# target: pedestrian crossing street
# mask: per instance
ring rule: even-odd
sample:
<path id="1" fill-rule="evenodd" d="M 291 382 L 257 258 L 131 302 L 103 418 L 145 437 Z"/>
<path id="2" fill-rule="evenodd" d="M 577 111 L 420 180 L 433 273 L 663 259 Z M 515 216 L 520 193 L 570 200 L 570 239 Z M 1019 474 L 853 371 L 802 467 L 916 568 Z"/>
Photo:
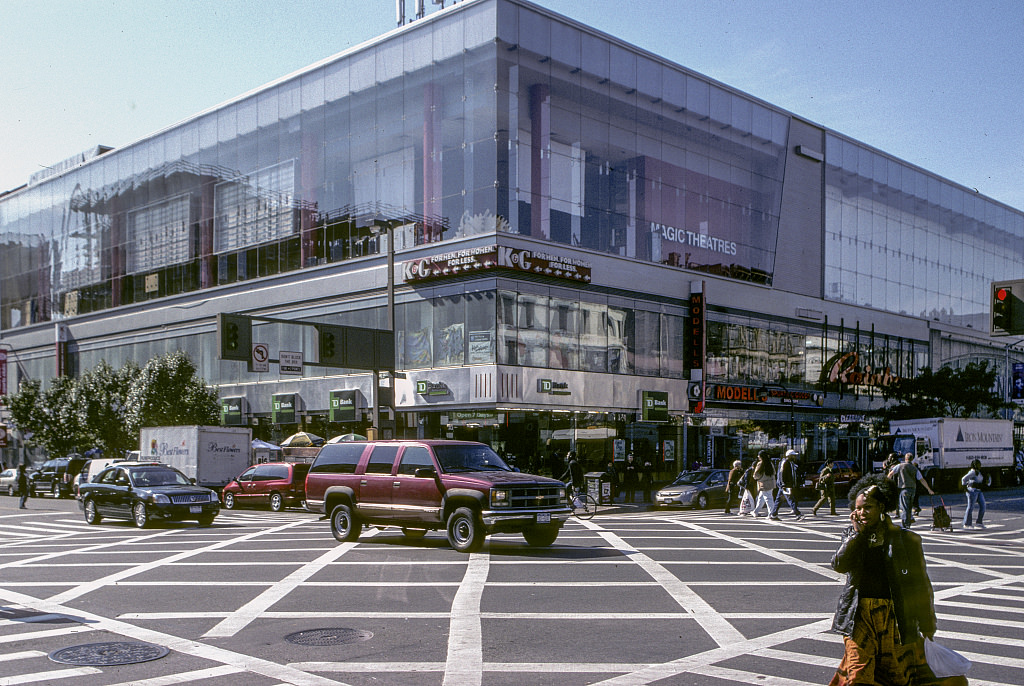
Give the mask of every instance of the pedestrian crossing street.
<path id="1" fill-rule="evenodd" d="M 794 686 L 827 683 L 842 653 L 842 638 L 828 631 L 840 581 L 827 565 L 846 520 L 841 516 L 771 522 L 710 512 L 612 510 L 566 526 L 551 553 L 589 551 L 591 555 L 560 557 L 556 568 L 545 555 L 517 555 L 522 537 L 497 535 L 479 555 L 459 556 L 444 547 L 397 547 L 409 560 L 395 560 L 394 530 L 367 530 L 357 544 L 334 544 L 324 521 L 306 512 L 223 511 L 210 530 L 184 523 L 140 531 L 127 522 L 91 527 L 76 514 L 54 512 L 0 517 L 0 684 L 40 683 L 157 685 L 183 683 L 309 684 L 434 683 L 457 686 L 496 683 L 577 684 L 760 684 Z M 185 535 L 237 542 L 263 531 L 286 533 L 300 546 L 307 539 L 333 556 L 330 565 L 356 572 L 360 565 L 410 566 L 397 574 L 407 585 L 446 588 L 455 595 L 450 609 L 354 610 L 317 607 L 299 610 L 239 608 L 236 612 L 189 607 L 170 612 L 144 607 L 110 616 L 84 610 L 67 587 L 82 575 L 75 568 L 125 567 L 117 555 L 119 544 L 128 541 L 167 545 L 159 555 L 183 554 Z M 921 527 L 939 622 L 937 639 L 973 660 L 970 684 L 1020 686 L 1024 675 L 1024 547 L 1017 527 L 997 520 L 985 531 L 938 532 Z M 397 651 L 375 651 L 356 659 L 275 662 L 262 659 L 258 648 L 221 648 L 212 635 L 243 637 L 261 623 L 307 618 L 325 626 L 372 617 L 385 624 L 398 616 L 405 622 L 449 621 L 447 653 L 432 661 L 396 659 Z M 61 647 L 112 640 L 140 640 L 168 646 L 200 662 L 174 671 L 155 661 L 146 677 L 123 680 L 105 667 L 70 667 L 50 661 L 46 655 Z M 541 636 L 563 621 L 576 628 L 570 639 L 556 632 L 554 642 L 570 643 L 572 650 L 538 649 L 527 659 L 483 639 L 489 624 L 522 627 Z M 620 604 L 540 603 L 497 608 L 481 598 L 509 591 L 555 598 L 587 588 L 587 597 L 608 598 L 618 593 L 658 593 L 659 602 L 631 608 Z M 683 617 L 689 639 L 669 658 L 636 660 L 630 651 L 602 649 L 610 637 L 662 641 L 665 627 L 678 624 Z M 759 588 L 789 595 L 791 607 L 753 602 L 744 610 L 736 600 Z M 9 581 L 5 569 L 46 565 L 46 579 Z M 308 581 L 322 589 L 384 586 L 340 575 L 333 581 Z M 413 570 L 466 567 L 465 575 L 422 581 Z M 75 562 L 82 548 L 108 550 L 109 561 Z M 369 556 L 367 562 L 346 561 L 341 547 L 350 545 Z M 185 628 L 196 621 L 210 627 L 205 638 Z M 240 579 L 232 583 L 267 586 L 266 594 L 281 585 Z M 615 572 L 632 565 L 639 573 L 616 579 Z M 576 571 L 568 576 L 552 572 L 569 565 Z M 671 650 L 638 650 L 638 657 Z M 119 585 L 136 583 L 126 574 Z M 402 583 L 387 582 L 392 592 Z"/>

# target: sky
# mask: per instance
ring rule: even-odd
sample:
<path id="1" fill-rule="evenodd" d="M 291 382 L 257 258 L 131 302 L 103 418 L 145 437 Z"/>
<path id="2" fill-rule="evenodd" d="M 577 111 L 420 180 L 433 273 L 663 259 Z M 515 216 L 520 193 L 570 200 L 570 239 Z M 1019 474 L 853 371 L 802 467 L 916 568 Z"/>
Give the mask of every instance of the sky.
<path id="1" fill-rule="evenodd" d="M 537 0 L 537 3 L 835 131 L 851 137 L 1018 209 L 1024 209 L 1024 2 L 1017 0 L 860 0 L 856 3 L 826 0 Z M 122 146 L 395 28 L 395 0 L 0 0 L 0 192 L 23 185 L 32 173 L 97 145 Z M 407 0 L 407 16 L 413 16 L 415 0 Z M 427 0 L 428 14 L 438 8 Z"/>

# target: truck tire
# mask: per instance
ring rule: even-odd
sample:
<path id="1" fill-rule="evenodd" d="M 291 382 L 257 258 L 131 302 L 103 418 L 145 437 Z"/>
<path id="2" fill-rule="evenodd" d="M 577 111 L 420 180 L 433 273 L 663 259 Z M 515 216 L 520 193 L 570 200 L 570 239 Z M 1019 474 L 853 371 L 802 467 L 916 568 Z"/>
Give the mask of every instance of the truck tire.
<path id="1" fill-rule="evenodd" d="M 450 544 L 457 552 L 471 553 L 479 551 L 483 546 L 485 535 L 482 524 L 474 511 L 464 506 L 455 510 L 447 520 L 447 536 Z"/>
<path id="2" fill-rule="evenodd" d="M 529 545 L 535 547 L 547 547 L 553 544 L 559 533 L 559 527 L 555 526 L 534 526 L 523 531 L 524 538 Z"/>
<path id="3" fill-rule="evenodd" d="M 338 542 L 356 541 L 361 533 L 361 526 L 351 509 L 347 504 L 339 504 L 331 512 L 330 522 L 332 533 Z"/>

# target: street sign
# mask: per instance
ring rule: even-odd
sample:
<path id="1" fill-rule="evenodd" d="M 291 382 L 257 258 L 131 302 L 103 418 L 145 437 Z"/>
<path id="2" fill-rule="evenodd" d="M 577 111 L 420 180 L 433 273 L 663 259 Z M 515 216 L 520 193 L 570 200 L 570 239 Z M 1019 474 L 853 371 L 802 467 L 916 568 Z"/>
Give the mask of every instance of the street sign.
<path id="1" fill-rule="evenodd" d="M 279 356 L 279 371 L 281 375 L 296 375 L 301 376 L 303 371 L 303 356 L 302 352 L 298 352 L 280 351 Z"/>
<path id="2" fill-rule="evenodd" d="M 251 372 L 269 372 L 269 349 L 267 344 L 259 343 L 252 344 L 251 365 Z"/>
<path id="3" fill-rule="evenodd" d="M 8 441 L 8 431 L 6 425 L 0 425 L 0 448 L 7 447 Z"/>

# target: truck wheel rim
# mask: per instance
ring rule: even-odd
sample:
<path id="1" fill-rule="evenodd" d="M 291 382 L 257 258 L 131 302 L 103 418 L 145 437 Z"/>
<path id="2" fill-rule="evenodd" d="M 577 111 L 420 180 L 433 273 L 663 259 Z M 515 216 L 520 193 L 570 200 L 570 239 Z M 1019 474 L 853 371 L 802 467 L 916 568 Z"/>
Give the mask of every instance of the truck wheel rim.
<path id="1" fill-rule="evenodd" d="M 454 524 L 453 531 L 454 538 L 461 544 L 465 543 L 469 540 L 470 532 L 470 525 L 465 519 L 461 518 Z"/>

